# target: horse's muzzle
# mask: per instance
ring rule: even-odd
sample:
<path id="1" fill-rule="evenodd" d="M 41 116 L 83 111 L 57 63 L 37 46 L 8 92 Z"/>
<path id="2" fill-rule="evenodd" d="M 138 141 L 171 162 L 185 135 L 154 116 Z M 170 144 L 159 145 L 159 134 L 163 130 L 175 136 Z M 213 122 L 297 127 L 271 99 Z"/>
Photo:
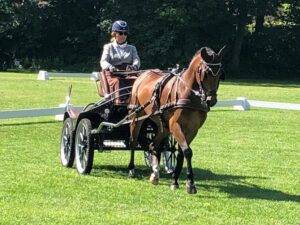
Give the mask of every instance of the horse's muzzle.
<path id="1" fill-rule="evenodd" d="M 208 106 L 211 107 L 215 106 L 217 102 L 217 96 L 207 96 L 206 101 Z"/>

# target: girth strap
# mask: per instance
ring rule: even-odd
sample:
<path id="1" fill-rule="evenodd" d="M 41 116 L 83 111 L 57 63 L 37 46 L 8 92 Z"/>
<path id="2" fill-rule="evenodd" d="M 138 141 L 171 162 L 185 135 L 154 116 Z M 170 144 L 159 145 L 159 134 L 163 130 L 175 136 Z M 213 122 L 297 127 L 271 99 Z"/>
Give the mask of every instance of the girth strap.
<path id="1" fill-rule="evenodd" d="M 176 75 L 172 73 L 167 73 L 160 82 L 158 82 L 155 86 L 153 93 L 154 99 L 155 97 L 155 101 L 154 103 L 159 110 L 160 107 L 160 96 L 162 92 L 163 89 L 168 82 L 169 81 Z"/>
<path id="2" fill-rule="evenodd" d="M 211 111 L 210 110 L 210 108 L 205 101 L 203 101 L 197 96 L 192 95 L 189 99 L 178 99 L 175 105 L 174 104 L 174 108 L 188 108 L 202 111 L 207 112 Z"/>

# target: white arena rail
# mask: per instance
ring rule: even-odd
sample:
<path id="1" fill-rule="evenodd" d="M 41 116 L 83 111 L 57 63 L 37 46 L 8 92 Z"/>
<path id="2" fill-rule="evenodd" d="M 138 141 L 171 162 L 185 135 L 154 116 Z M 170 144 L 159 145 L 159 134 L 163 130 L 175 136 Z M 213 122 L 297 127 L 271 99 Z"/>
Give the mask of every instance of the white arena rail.
<path id="1" fill-rule="evenodd" d="M 92 80 L 98 79 L 98 72 L 86 73 L 74 73 L 56 72 L 49 72 L 42 70 L 40 70 L 37 77 L 37 80 L 47 80 L 51 77 L 83 77 L 90 78 Z"/>
<path id="2" fill-rule="evenodd" d="M 236 110 L 250 110 L 250 107 L 266 108 L 271 109 L 294 110 L 300 110 L 300 104 L 287 103 L 275 102 L 260 101 L 252 100 L 248 100 L 244 97 L 240 97 L 235 100 L 224 100 L 217 103 L 215 107 L 232 107 Z M 22 118 L 29 117 L 51 116 L 55 116 L 59 120 L 62 118 L 61 115 L 64 114 L 66 108 L 66 104 L 61 104 L 60 107 L 46 108 L 27 109 L 13 110 L 0 111 L 0 119 Z M 79 110 L 83 110 L 83 107 L 78 106 L 74 107 Z"/>
<path id="3" fill-rule="evenodd" d="M 265 108 L 276 109 L 293 110 L 300 110 L 300 104 L 289 103 L 273 102 L 263 101 L 251 100 L 247 100 L 251 107 Z"/>
<path id="4" fill-rule="evenodd" d="M 66 108 L 64 107 L 54 107 L 52 108 L 40 108 L 30 109 L 10 110 L 0 111 L 0 119 L 23 118 L 28 117 L 34 117 L 49 116 L 53 116 L 60 115 L 64 114 Z M 75 107 L 76 109 L 81 110 L 84 108 L 82 107 Z"/>

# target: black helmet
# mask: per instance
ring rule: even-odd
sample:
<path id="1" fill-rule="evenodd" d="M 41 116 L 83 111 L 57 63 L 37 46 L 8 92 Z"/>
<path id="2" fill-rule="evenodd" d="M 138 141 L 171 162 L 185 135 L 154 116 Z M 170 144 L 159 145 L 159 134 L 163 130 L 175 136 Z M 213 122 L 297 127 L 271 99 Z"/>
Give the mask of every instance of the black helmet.
<path id="1" fill-rule="evenodd" d="M 129 29 L 129 26 L 128 28 L 127 22 L 120 20 L 116 21 L 115 21 L 112 26 L 112 32 L 119 31 L 127 31 L 128 33 Z"/>

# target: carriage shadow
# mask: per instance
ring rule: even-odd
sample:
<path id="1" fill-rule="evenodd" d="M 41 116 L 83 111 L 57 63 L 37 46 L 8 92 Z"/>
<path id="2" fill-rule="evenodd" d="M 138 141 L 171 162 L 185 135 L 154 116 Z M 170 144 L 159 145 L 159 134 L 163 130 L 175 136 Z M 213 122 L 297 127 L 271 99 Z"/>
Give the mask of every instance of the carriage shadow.
<path id="1" fill-rule="evenodd" d="M 216 191 L 227 194 L 229 198 L 235 198 L 256 199 L 272 201 L 283 201 L 300 202 L 300 195 L 294 195 L 282 192 L 282 191 L 261 187 L 258 185 L 245 181 L 248 179 L 269 179 L 265 177 L 245 176 L 225 174 L 218 174 L 208 170 L 198 168 L 194 168 L 195 180 L 199 189 L 200 193 L 202 189 L 206 189 L 204 190 L 214 192 Z M 90 175 L 97 177 L 113 177 L 117 179 L 121 179 L 128 178 L 128 170 L 126 166 L 116 165 L 117 166 L 107 165 L 95 165 L 93 171 Z M 146 166 L 136 166 L 136 176 L 134 179 L 149 181 L 148 180 L 150 173 L 150 168 Z M 162 172 L 160 179 L 160 185 L 169 185 L 170 183 L 171 175 Z M 180 178 L 181 186 L 183 186 L 185 179 L 186 170 L 183 168 L 182 174 Z"/>

